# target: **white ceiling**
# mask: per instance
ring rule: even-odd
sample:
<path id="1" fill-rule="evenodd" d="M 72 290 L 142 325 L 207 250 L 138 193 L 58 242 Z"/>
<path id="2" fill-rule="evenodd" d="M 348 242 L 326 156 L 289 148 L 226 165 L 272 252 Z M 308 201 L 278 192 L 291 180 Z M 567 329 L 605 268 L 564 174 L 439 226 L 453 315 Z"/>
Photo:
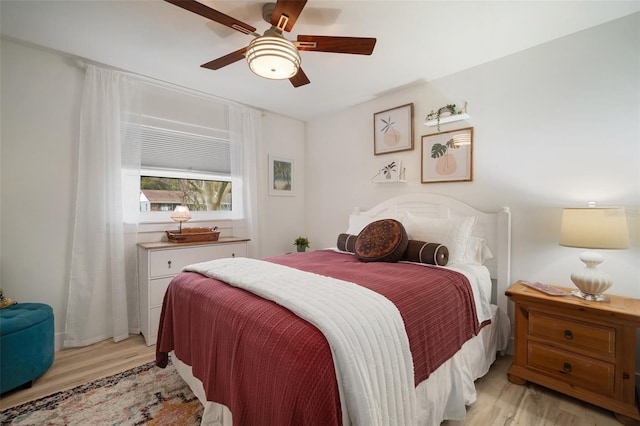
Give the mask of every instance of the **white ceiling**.
<path id="1" fill-rule="evenodd" d="M 295 89 L 288 81 L 265 80 L 252 74 L 243 60 L 216 71 L 202 69 L 200 65 L 245 46 L 252 38 L 161 0 L 40 1 L 28 0 L 0 0 L 0 32 L 5 35 L 139 74 L 198 90 L 255 107 L 303 120 L 307 120 L 366 101 L 400 87 L 445 76 L 602 23 L 640 11 L 640 1 L 373 1 L 363 0 L 341 1 L 309 0 L 288 39 L 294 39 L 300 34 L 376 37 L 377 43 L 372 56 L 351 55 L 315 52 L 301 52 L 303 69 L 312 83 Z M 262 2 L 200 0 L 205 4 L 235 18 L 252 25 L 261 33 L 270 26 L 261 17 Z"/>

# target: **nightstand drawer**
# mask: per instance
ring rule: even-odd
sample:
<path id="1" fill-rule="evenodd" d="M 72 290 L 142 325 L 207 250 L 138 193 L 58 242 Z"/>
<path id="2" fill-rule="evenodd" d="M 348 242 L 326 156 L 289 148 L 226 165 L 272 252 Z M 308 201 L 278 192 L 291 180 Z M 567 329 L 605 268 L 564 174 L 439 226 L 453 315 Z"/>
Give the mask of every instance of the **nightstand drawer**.
<path id="1" fill-rule="evenodd" d="M 575 348 L 580 348 L 591 352 L 613 357 L 615 356 L 615 328 L 607 327 L 559 318 L 534 311 L 529 311 L 528 334 L 542 338 L 551 342 L 555 342 Z"/>
<path id="2" fill-rule="evenodd" d="M 538 369 L 569 383 L 573 386 L 577 386 L 583 389 L 587 389 L 597 393 L 609 396 L 613 396 L 614 388 L 615 365 L 601 361 L 577 355 L 550 347 L 533 343 L 528 343 L 528 349 L 527 366 Z"/>

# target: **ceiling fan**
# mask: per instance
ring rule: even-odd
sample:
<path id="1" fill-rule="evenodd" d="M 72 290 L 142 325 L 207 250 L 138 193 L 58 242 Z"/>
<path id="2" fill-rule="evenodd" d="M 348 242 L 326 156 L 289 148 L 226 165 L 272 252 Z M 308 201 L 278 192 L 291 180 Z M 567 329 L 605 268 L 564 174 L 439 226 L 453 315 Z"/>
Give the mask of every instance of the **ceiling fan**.
<path id="1" fill-rule="evenodd" d="M 301 61 L 299 51 L 310 51 L 367 55 L 371 55 L 376 42 L 375 38 L 306 35 L 298 35 L 297 40 L 292 42 L 284 37 L 282 33 L 291 31 L 305 5 L 307 0 L 279 0 L 275 3 L 268 3 L 263 6 L 263 18 L 272 26 L 261 35 L 256 32 L 256 28 L 194 0 L 164 0 L 168 2 L 240 32 L 255 37 L 247 46 L 204 64 L 200 66 L 210 69 L 216 70 L 246 58 L 251 70 L 258 75 L 270 79 L 289 79 L 295 88 L 311 83 L 300 66 Z"/>

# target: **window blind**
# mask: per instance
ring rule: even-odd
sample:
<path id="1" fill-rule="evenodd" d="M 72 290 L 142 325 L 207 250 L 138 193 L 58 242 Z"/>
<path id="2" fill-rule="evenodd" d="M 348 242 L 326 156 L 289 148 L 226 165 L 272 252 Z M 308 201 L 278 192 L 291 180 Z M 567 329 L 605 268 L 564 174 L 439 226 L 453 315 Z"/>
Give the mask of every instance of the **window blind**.
<path id="1" fill-rule="evenodd" d="M 146 125 L 142 125 L 140 129 L 141 149 L 141 168 L 151 168 L 181 170 L 193 172 L 212 173 L 222 175 L 230 175 L 231 171 L 230 148 L 230 141 L 210 136 Z"/>

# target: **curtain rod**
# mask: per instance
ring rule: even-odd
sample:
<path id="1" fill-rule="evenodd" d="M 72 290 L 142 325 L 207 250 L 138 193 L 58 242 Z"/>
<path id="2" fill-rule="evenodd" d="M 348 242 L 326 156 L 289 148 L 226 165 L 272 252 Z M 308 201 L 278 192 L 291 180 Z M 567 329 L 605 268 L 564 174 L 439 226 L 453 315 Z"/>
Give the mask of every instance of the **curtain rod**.
<path id="1" fill-rule="evenodd" d="M 240 107 L 252 109 L 264 113 L 264 111 L 256 108 L 247 106 L 243 104 L 220 97 L 197 90 L 178 85 L 139 74 L 127 71 L 103 64 L 77 57 L 75 60 L 77 66 L 82 69 L 86 69 L 88 65 L 92 65 L 96 67 L 118 72 L 124 75 L 138 79 L 142 83 L 178 92 L 185 93 L 216 101 L 217 102 Z"/>

